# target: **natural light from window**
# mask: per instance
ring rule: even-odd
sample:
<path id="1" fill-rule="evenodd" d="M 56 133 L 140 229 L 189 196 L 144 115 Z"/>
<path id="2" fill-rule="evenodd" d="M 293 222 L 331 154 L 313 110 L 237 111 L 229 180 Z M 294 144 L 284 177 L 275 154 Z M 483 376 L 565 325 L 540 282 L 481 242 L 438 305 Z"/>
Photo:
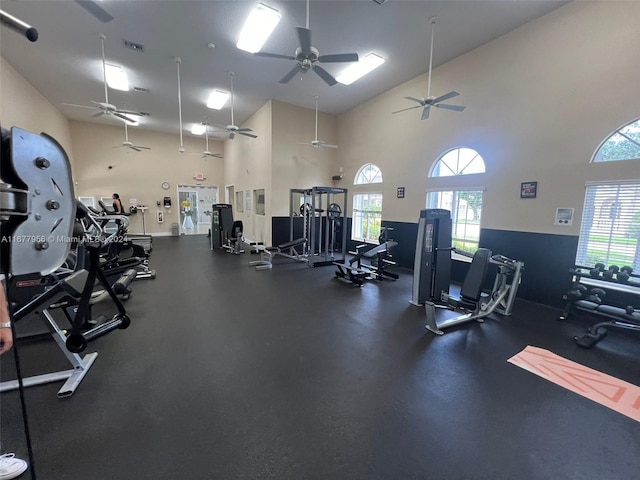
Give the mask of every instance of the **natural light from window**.
<path id="1" fill-rule="evenodd" d="M 436 208 L 450 210 L 452 221 L 452 246 L 468 252 L 473 253 L 479 248 L 480 230 L 484 188 L 469 188 L 459 189 L 453 188 L 444 190 L 435 190 L 427 193 L 426 202 L 426 207 L 432 209 Z M 464 147 L 452 149 L 444 153 L 435 163 L 430 176 L 435 177 L 445 177 L 479 173 L 485 173 L 485 163 L 479 153 L 472 149 Z"/>
<path id="2" fill-rule="evenodd" d="M 450 150 L 440 157 L 440 158 L 435 164 L 430 177 L 439 177 L 460 175 L 469 174 L 485 173 L 485 164 L 481 156 L 475 150 L 465 147 L 461 147 Z"/>
<path id="3" fill-rule="evenodd" d="M 601 143 L 593 158 L 592 162 L 603 162 L 640 159 L 640 118 L 627 124 L 617 130 Z"/>

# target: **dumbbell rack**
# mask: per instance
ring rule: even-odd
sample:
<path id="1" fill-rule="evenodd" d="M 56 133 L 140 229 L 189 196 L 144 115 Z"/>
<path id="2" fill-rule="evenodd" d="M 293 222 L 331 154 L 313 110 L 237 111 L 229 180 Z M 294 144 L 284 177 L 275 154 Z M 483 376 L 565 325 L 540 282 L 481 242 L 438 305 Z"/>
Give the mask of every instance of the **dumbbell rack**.
<path id="1" fill-rule="evenodd" d="M 570 314 L 574 310 L 599 318 L 604 317 L 606 320 L 592 326 L 584 336 L 577 336 L 573 338 L 580 347 L 591 348 L 606 335 L 607 328 L 613 327 L 631 330 L 640 331 L 640 314 L 637 309 L 640 304 L 640 275 L 630 274 L 628 280 L 624 281 L 594 275 L 596 269 L 588 267 L 576 266 L 570 270 L 572 277 L 572 288 L 562 297 L 567 302 L 564 311 L 558 320 L 565 320 Z M 622 301 L 605 304 L 603 300 L 608 292 L 617 295 Z M 615 306 L 617 302 L 621 306 Z"/>

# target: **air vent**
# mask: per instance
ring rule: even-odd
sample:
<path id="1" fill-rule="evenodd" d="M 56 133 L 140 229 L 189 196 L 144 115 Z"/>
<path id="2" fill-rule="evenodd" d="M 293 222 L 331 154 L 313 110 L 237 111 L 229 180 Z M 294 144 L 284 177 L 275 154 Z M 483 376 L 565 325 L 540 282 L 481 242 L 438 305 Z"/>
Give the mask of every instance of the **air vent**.
<path id="1" fill-rule="evenodd" d="M 144 47 L 142 44 L 138 44 L 133 42 L 131 42 L 125 39 L 123 39 L 124 46 L 127 48 L 137 52 L 144 53 Z"/>
<path id="2" fill-rule="evenodd" d="M 141 87 L 136 86 L 135 85 L 133 89 L 135 92 L 144 93 L 149 93 L 149 89 Z"/>

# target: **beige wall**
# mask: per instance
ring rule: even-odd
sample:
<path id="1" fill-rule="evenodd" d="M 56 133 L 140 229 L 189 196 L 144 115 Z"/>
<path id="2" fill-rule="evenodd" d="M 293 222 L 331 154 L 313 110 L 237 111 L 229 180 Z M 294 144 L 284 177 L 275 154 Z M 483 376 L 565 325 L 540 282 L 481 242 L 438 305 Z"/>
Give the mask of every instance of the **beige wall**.
<path id="1" fill-rule="evenodd" d="M 240 212 L 236 209 L 235 201 L 231 201 L 233 207 L 234 219 L 243 221 L 244 235 L 248 240 L 263 242 L 270 246 L 271 234 L 271 200 L 272 187 L 271 183 L 272 147 L 272 102 L 267 102 L 240 127 L 245 128 L 251 128 L 258 138 L 254 139 L 237 134 L 234 139 L 225 141 L 225 185 L 233 185 L 235 192 L 251 191 L 251 209 Z M 265 189 L 265 215 L 256 215 L 253 194 L 255 189 Z"/>
<path id="2" fill-rule="evenodd" d="M 290 189 L 306 189 L 316 186 L 332 186 L 331 177 L 335 169 L 337 153 L 335 149 L 326 148 L 318 149 L 308 145 L 314 139 L 315 131 L 315 110 L 273 101 L 273 189 L 272 208 L 273 216 L 289 216 L 290 204 Z M 318 138 L 330 144 L 337 144 L 336 117 L 328 114 L 318 113 Z"/>
<path id="3" fill-rule="evenodd" d="M 224 200 L 224 160 L 213 157 L 202 158 L 201 154 L 205 149 L 205 138 L 184 136 L 185 153 L 179 153 L 179 136 L 147 131 L 133 127 L 128 128 L 129 140 L 135 144 L 152 148 L 138 153 L 125 148 L 112 148 L 122 144 L 125 138 L 124 125 L 120 122 L 106 120 L 104 124 L 71 121 L 73 148 L 76 155 L 74 172 L 77 196 L 110 197 L 115 192 L 119 194 L 125 208 L 129 207 L 131 198 L 136 199 L 137 203 L 150 206 L 145 218 L 145 230 L 147 234 L 170 234 L 171 224 L 179 222 L 177 185 L 209 185 L 218 187 L 220 200 Z M 130 232 L 142 233 L 142 221 L 140 213 L 130 217 Z M 209 150 L 215 153 L 223 153 L 223 142 L 209 140 Z M 158 208 L 155 204 L 166 196 L 172 197 L 172 208 L 168 210 L 163 207 Z M 158 210 L 164 211 L 164 223 L 157 223 L 156 214 Z M 195 173 L 203 173 L 206 179 L 200 183 L 194 180 Z M 160 187 L 165 180 L 171 185 L 167 191 Z"/>
<path id="4" fill-rule="evenodd" d="M 384 179 L 384 218 L 388 220 L 416 222 L 420 208 L 425 208 L 425 189 L 455 186 L 486 186 L 482 223 L 485 228 L 559 234 L 578 234 L 586 180 L 640 178 L 637 161 L 592 165 L 589 161 L 598 144 L 613 130 L 639 116 L 640 94 L 640 64 L 636 46 L 640 43 L 640 2 L 574 2 L 434 70 L 431 93 L 437 96 L 455 89 L 462 94 L 449 102 L 468 106 L 463 113 L 432 109 L 430 120 L 420 121 L 420 109 L 392 115 L 392 111 L 411 106 L 402 96 L 425 97 L 427 86 L 426 74 L 368 101 L 338 118 L 339 144 L 338 161 L 345 169 L 344 186 L 351 188 L 355 173 L 362 164 L 371 161 L 381 168 Z M 483 157 L 487 166 L 487 174 L 454 178 L 428 179 L 428 171 L 441 153 L 458 146 L 474 147 Z M 557 207 L 574 207 L 577 216 L 573 227 L 553 227 L 554 212 Z M 524 200 L 519 199 L 520 182 L 538 181 L 538 198 Z M 406 199 L 395 199 L 397 186 L 406 186 Z"/>
<path id="5" fill-rule="evenodd" d="M 15 126 L 34 133 L 44 132 L 56 139 L 65 150 L 73 166 L 73 154 L 69 122 L 64 116 L 8 63 L 0 56 L 0 125 L 6 129 Z"/>

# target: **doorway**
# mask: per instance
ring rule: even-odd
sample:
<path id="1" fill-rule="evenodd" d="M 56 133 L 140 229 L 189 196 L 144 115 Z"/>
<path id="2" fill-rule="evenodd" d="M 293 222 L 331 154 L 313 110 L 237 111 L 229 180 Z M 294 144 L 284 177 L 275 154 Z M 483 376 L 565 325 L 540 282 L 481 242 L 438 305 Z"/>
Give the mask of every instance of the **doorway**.
<path id="1" fill-rule="evenodd" d="M 180 215 L 180 235 L 207 234 L 211 226 L 212 205 L 218 202 L 218 188 L 214 186 L 196 185 L 178 185 L 178 203 Z"/>

